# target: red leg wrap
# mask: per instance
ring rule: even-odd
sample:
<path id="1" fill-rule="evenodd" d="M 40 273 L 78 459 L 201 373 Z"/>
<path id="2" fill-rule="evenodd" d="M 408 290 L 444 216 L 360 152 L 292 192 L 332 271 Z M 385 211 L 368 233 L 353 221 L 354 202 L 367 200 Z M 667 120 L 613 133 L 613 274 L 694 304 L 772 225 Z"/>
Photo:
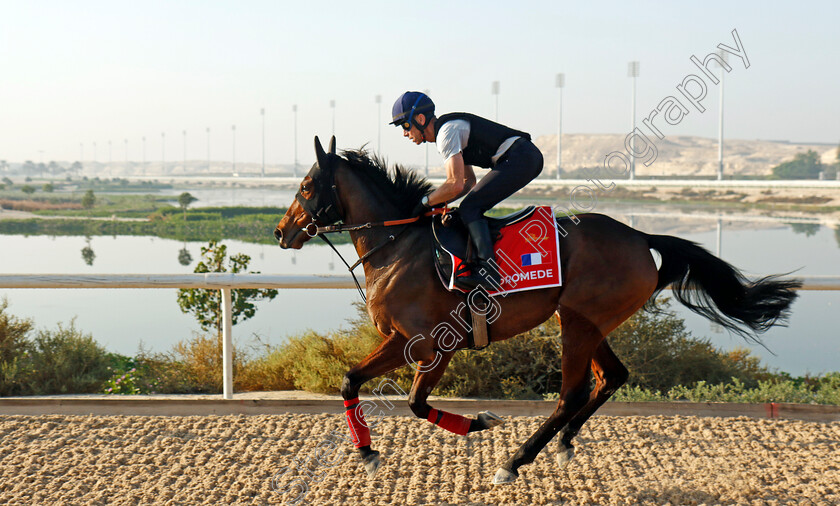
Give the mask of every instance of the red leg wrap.
<path id="1" fill-rule="evenodd" d="M 364 416 L 357 397 L 351 400 L 345 400 L 344 403 L 346 410 L 346 417 L 350 430 L 354 445 L 357 448 L 371 445 L 370 430 L 366 423 Z"/>
<path id="2" fill-rule="evenodd" d="M 434 408 L 432 408 L 427 419 L 430 422 L 446 430 L 459 435 L 465 435 L 468 433 L 471 423 L 471 419 L 465 417 L 460 415 L 438 410 Z"/>

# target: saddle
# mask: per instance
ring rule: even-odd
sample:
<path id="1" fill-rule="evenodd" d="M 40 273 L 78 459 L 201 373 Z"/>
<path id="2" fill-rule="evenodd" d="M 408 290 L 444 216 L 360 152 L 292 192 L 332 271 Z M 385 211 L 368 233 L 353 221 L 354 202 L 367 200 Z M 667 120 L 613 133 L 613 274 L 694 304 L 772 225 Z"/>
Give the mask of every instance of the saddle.
<path id="1" fill-rule="evenodd" d="M 492 311 L 493 297 L 519 291 L 560 286 L 561 280 L 559 257 L 559 235 L 552 209 L 546 206 L 531 206 L 512 214 L 499 218 L 487 218 L 493 242 L 497 267 L 501 275 L 501 285 L 494 291 L 477 294 L 475 290 L 467 295 L 467 304 L 471 318 L 471 324 L 467 332 L 467 347 L 471 349 L 482 349 L 490 344 L 490 325 L 499 314 Z M 468 275 L 472 266 L 472 248 L 468 233 L 456 209 L 443 215 L 433 216 L 432 225 L 434 261 L 439 278 L 446 289 L 453 292 L 467 293 L 456 284 L 457 276 Z"/>
<path id="2" fill-rule="evenodd" d="M 547 206 L 530 206 L 515 213 L 499 218 L 487 218 L 494 244 L 494 252 L 503 280 L 498 290 L 492 291 L 488 295 L 495 296 L 518 291 L 560 286 L 561 282 L 559 259 L 559 237 L 551 208 Z M 435 216 L 432 221 L 433 248 L 436 270 L 442 283 L 449 291 L 466 292 L 455 285 L 456 277 L 469 274 L 473 253 L 469 235 L 456 209 L 442 216 Z"/>

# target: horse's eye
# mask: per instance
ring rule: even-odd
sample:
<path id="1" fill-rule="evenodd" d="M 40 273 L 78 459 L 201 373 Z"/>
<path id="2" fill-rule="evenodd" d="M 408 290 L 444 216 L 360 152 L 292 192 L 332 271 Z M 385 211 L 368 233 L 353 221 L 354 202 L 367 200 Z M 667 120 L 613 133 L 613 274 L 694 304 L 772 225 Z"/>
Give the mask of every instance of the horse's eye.
<path id="1" fill-rule="evenodd" d="M 304 192 L 309 192 L 311 189 L 312 188 L 308 185 L 302 185 L 301 190 Z"/>

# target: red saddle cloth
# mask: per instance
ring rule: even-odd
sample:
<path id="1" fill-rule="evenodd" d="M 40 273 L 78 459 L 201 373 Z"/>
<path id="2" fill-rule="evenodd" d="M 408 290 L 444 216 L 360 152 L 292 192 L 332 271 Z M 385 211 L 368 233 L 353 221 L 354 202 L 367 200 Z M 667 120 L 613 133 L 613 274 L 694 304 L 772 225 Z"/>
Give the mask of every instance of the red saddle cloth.
<path id="1" fill-rule="evenodd" d="M 489 219 L 491 231 L 496 238 L 494 248 L 495 254 L 502 280 L 500 290 L 490 291 L 491 296 L 529 290 L 562 286 L 559 256 L 559 237 L 552 209 L 548 206 L 537 206 L 504 218 Z M 444 286 L 451 291 L 466 292 L 455 286 L 456 275 L 466 275 L 470 272 L 466 263 L 468 235 L 458 219 L 458 226 L 443 226 L 437 217 L 433 222 L 433 234 L 435 238 L 435 255 L 437 271 Z"/>

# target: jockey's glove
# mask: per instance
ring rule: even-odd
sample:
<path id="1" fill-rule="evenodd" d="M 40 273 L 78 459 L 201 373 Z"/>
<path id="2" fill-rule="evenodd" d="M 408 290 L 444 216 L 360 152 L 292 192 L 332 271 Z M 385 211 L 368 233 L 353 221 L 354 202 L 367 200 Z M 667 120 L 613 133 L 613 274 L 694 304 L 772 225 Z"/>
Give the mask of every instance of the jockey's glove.
<path id="1" fill-rule="evenodd" d="M 428 199 L 424 196 L 418 204 L 414 208 L 411 213 L 411 217 L 415 217 L 420 216 L 431 210 L 432 208 L 428 203 Z"/>

